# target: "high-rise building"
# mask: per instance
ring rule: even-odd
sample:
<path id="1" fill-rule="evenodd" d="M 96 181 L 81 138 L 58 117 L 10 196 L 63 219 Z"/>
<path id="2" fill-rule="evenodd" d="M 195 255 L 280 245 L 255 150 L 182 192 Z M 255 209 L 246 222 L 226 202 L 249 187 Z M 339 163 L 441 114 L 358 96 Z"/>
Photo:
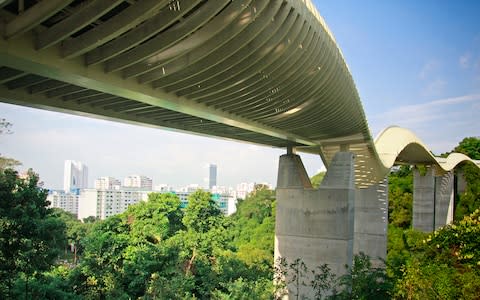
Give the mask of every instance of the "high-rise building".
<path id="1" fill-rule="evenodd" d="M 94 185 L 95 189 L 120 189 L 121 185 L 121 182 L 117 179 L 113 177 L 101 177 L 97 179 L 96 178 Z"/>
<path id="2" fill-rule="evenodd" d="M 152 190 L 152 179 L 149 178 L 145 176 L 139 175 L 131 175 L 129 176 L 124 178 L 124 187 L 130 187 L 137 188 L 145 190 Z"/>
<path id="3" fill-rule="evenodd" d="M 88 187 L 88 170 L 87 166 L 80 162 L 71 160 L 66 160 L 64 166 L 64 191 L 67 193 L 74 193 L 78 194 L 80 189 L 84 189 Z"/>
<path id="4" fill-rule="evenodd" d="M 76 194 L 70 193 L 66 193 L 63 191 L 50 191 L 46 199 L 50 202 L 49 207 L 61 208 L 62 209 L 75 215 L 76 217 L 78 214 L 78 204 L 79 196 Z"/>
<path id="5" fill-rule="evenodd" d="M 208 183 L 208 187 L 210 190 L 215 186 L 217 185 L 217 166 L 214 164 L 209 164 L 209 172 Z"/>
<path id="6" fill-rule="evenodd" d="M 83 219 L 91 216 L 99 218 L 103 220 L 111 216 L 124 212 L 130 205 L 135 204 L 141 201 L 147 201 L 150 191 L 144 191 L 135 189 L 121 188 L 122 189 L 112 190 L 84 189 L 79 196 L 78 209 L 78 218 Z"/>

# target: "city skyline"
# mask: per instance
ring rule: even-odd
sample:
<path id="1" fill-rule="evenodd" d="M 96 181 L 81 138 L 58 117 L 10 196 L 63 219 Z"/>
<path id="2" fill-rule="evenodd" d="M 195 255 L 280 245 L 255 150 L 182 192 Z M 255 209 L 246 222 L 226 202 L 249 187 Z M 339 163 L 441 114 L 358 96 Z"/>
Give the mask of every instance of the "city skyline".
<path id="1" fill-rule="evenodd" d="M 465 136 L 480 136 L 476 114 L 480 109 L 480 26 L 476 12 L 480 11 L 478 3 L 465 3 L 426 1 L 419 3 L 408 1 L 395 3 L 379 2 L 358 3 L 354 2 L 314 1 L 336 39 L 350 69 L 360 95 L 373 138 L 388 125 L 398 125 L 411 129 L 437 154 L 452 150 Z M 93 186 L 93 179 L 104 176 L 125 177 L 131 174 L 141 174 L 152 178 L 155 185 L 165 183 L 178 186 L 204 182 L 210 161 L 218 165 L 218 185 L 230 186 L 242 182 L 271 182 L 275 187 L 278 158 L 285 150 L 137 126 L 31 109 L 1 103 L 0 116 L 13 124 L 13 134 L 0 136 L 0 154 L 22 161 L 24 169 L 31 167 L 39 173 L 46 187 L 61 189 L 63 161 L 68 159 L 82 161 L 89 167 L 89 186 Z M 319 156 L 301 154 L 309 175 L 313 176 L 323 166 Z"/>

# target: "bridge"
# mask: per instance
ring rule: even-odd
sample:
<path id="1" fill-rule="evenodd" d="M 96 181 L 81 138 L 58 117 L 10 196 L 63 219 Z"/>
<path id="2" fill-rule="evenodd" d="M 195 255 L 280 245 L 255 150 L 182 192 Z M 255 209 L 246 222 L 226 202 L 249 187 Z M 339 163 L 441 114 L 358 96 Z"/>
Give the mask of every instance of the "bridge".
<path id="1" fill-rule="evenodd" d="M 445 222 L 449 204 L 434 206 L 436 195 L 451 199 L 453 181 L 452 172 L 457 164 L 471 160 L 462 154 L 452 154 L 446 159 L 434 157 L 423 143 L 410 131 L 396 127 L 387 128 L 375 141 L 371 136 L 360 98 L 347 65 L 328 27 L 309 0 L 63 0 L 2 0 L 0 4 L 1 31 L 0 46 L 0 101 L 14 104 L 99 118 L 224 138 L 287 149 L 287 154 L 280 158 L 277 195 L 276 255 L 291 258 L 302 257 L 310 266 L 328 262 L 336 273 L 343 273 L 343 264 L 351 262 L 353 253 L 363 251 L 374 257 L 386 257 L 387 189 L 386 177 L 394 164 L 428 165 L 427 175 L 416 174 L 414 213 L 414 226 L 429 231 Z M 320 189 L 312 189 L 298 152 L 319 154 L 328 171 Z"/>

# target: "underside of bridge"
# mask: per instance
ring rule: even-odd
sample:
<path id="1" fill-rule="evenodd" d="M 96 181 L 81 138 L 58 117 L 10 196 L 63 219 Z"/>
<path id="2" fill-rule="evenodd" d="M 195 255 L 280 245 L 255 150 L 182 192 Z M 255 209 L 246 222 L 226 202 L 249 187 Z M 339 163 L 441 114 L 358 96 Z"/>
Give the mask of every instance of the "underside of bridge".
<path id="1" fill-rule="evenodd" d="M 290 153 L 280 159 L 277 189 L 276 255 L 294 259 L 300 256 L 315 266 L 327 262 L 339 273 L 351 262 L 352 253 L 364 250 L 375 257 L 385 255 L 388 195 L 385 177 L 395 163 L 431 165 L 439 177 L 470 158 L 460 154 L 452 154 L 446 159 L 434 157 L 425 145 L 410 131 L 396 127 L 388 128 L 374 141 L 371 137 L 360 99 L 350 72 L 332 34 L 309 0 L 17 0 L 0 0 L 0 101 L 38 108 L 243 141 L 276 147 L 286 147 L 320 155 L 328 170 L 325 181 L 317 191 L 312 188 L 299 157 Z M 425 189 L 433 190 L 430 183 Z"/>
<path id="2" fill-rule="evenodd" d="M 374 164 L 377 159 L 359 97 L 347 66 L 333 37 L 322 19 L 309 1 L 287 0 L 255 0 L 229 1 L 183 0 L 179 1 L 161 0 L 123 1 L 105 0 L 83 1 L 64 0 L 20 1 L 0 1 L 0 15 L 4 24 L 0 41 L 0 101 L 45 109 L 172 129 L 278 147 L 295 146 L 301 151 L 320 154 L 327 165 L 331 160 L 338 145 L 350 145 L 350 150 Z M 378 178 L 376 173 L 360 167 L 356 169 L 358 186 Z"/>

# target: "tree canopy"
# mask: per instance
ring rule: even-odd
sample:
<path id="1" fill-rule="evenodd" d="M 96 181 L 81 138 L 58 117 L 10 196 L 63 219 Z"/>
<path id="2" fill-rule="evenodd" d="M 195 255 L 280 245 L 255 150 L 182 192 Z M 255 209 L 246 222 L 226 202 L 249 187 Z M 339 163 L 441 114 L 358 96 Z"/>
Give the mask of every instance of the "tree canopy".
<path id="1" fill-rule="evenodd" d="M 25 277 L 25 296 L 28 296 L 28 280 L 39 272 L 48 270 L 53 264 L 66 238 L 64 233 L 65 225 L 57 218 L 52 215 L 52 210 L 47 208 L 46 191 L 38 187 L 38 176 L 30 171 L 25 179 L 19 178 L 17 172 L 11 169 L 0 170 L 0 296 L 7 298 L 11 297 L 13 282 L 19 276 Z"/>

